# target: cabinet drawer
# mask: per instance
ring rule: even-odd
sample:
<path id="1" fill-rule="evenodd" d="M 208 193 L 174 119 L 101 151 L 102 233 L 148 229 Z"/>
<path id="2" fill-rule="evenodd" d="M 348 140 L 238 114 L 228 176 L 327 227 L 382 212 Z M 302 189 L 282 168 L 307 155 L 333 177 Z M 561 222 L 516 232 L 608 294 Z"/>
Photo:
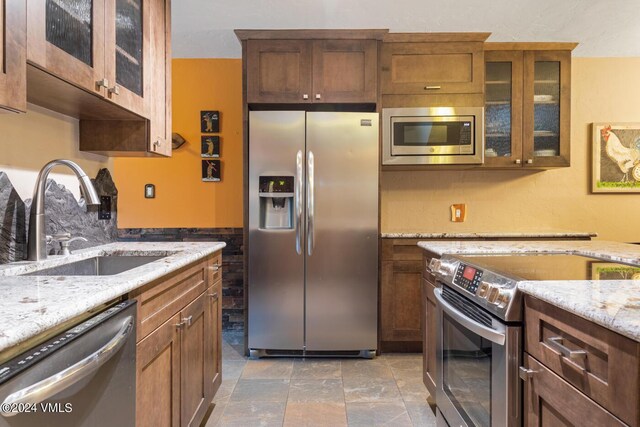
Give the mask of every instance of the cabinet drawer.
<path id="1" fill-rule="evenodd" d="M 593 401 L 529 355 L 525 357 L 525 366 L 534 372 L 532 377 L 525 382 L 523 399 L 525 426 L 606 426 L 610 427 L 617 426 L 625 426 L 625 424 L 605 409 Z"/>
<path id="2" fill-rule="evenodd" d="M 639 402 L 637 398 L 640 385 L 638 358 L 640 354 L 640 344 L 598 325 L 527 295 L 525 299 L 525 351 L 534 357 L 562 378 L 625 422 L 636 427 L 639 423 Z M 620 398 L 623 396 L 636 396 L 636 398 Z"/>
<path id="3" fill-rule="evenodd" d="M 211 260 L 207 260 L 188 267 L 171 276 L 149 284 L 132 292 L 130 298 L 138 298 L 138 340 L 142 339 L 172 316 L 177 313 L 207 289 L 210 280 L 207 276 L 210 270 L 207 268 Z"/>

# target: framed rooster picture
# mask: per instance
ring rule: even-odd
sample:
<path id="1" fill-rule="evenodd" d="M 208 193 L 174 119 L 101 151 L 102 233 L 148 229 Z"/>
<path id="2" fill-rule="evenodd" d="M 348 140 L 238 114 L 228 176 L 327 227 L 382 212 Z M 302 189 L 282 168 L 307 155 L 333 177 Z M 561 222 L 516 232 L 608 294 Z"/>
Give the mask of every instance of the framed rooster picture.
<path id="1" fill-rule="evenodd" d="M 633 193 L 640 192 L 640 123 L 594 123 L 592 128 L 593 134 L 593 159 L 592 182 L 592 193 Z"/>

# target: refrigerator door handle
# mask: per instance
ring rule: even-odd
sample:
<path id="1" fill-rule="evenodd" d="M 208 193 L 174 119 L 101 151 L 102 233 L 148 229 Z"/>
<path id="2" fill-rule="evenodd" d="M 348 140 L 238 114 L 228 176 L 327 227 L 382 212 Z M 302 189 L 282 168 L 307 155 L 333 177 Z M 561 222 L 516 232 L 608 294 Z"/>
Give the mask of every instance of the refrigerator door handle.
<path id="1" fill-rule="evenodd" d="M 313 248 L 315 247 L 314 224 L 315 191 L 314 176 L 314 155 L 312 151 L 309 151 L 307 155 L 307 232 L 307 251 L 309 256 L 311 256 L 313 252 Z"/>
<path id="2" fill-rule="evenodd" d="M 296 170 L 294 194 L 295 200 L 295 219 L 296 241 L 296 251 L 298 255 L 302 255 L 302 233 L 301 231 L 303 203 L 302 198 L 303 160 L 303 154 L 301 150 L 298 150 L 296 157 Z"/>

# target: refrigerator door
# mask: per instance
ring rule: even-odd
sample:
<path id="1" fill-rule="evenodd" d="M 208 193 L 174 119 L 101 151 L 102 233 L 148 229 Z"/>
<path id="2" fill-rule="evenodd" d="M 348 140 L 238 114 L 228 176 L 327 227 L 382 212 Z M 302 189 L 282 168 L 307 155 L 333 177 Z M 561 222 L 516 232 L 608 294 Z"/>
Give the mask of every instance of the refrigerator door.
<path id="1" fill-rule="evenodd" d="M 378 238 L 378 169 L 379 165 L 378 130 L 378 113 L 308 112 L 307 117 L 307 202 L 306 289 L 306 351 L 319 351 L 373 350 L 377 348 Z"/>
<path id="2" fill-rule="evenodd" d="M 305 115 L 304 111 L 251 111 L 249 115 L 249 238 L 248 303 L 248 345 L 250 349 L 302 350 L 304 345 L 304 215 L 303 208 L 304 187 Z M 278 205 L 269 205 L 261 210 L 261 203 L 271 203 L 270 199 L 261 200 L 259 192 L 260 176 L 294 177 L 295 195 L 285 207 L 292 206 L 292 228 L 269 228 L 269 221 L 261 220 L 261 214 L 279 209 Z"/>

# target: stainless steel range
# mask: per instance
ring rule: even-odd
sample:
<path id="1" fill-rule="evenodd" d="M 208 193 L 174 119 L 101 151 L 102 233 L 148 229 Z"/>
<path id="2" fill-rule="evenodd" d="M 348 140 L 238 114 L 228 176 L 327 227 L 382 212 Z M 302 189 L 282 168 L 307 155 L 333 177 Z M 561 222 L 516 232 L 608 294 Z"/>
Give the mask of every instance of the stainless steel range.
<path id="1" fill-rule="evenodd" d="M 436 372 L 436 397 L 438 426 L 520 426 L 522 418 L 521 385 L 518 377 L 522 359 L 523 308 L 522 297 L 517 288 L 520 281 L 571 280 L 591 280 L 604 279 L 602 272 L 621 265 L 578 255 L 550 254 L 493 255 L 449 256 L 431 260 L 429 267 L 435 275 L 439 286 L 435 291 L 438 308 Z"/>

